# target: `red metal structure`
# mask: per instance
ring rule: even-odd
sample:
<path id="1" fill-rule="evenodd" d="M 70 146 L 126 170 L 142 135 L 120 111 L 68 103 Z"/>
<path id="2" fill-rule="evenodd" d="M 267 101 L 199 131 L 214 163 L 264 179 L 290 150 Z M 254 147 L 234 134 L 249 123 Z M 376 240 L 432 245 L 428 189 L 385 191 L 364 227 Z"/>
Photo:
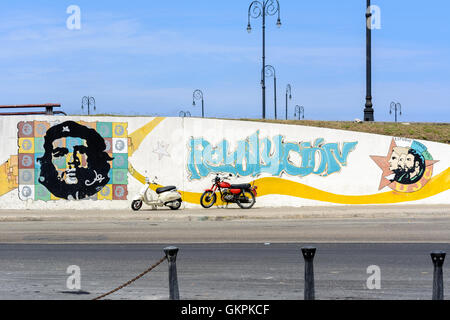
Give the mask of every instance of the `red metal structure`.
<path id="1" fill-rule="evenodd" d="M 0 115 L 49 115 L 62 114 L 67 115 L 65 112 L 61 111 L 54 111 L 53 108 L 60 107 L 61 107 L 61 104 L 48 103 L 46 104 L 39 104 L 17 105 L 0 105 L 0 109 L 12 109 L 33 108 L 45 108 L 45 111 L 40 111 L 18 112 L 0 112 Z"/>

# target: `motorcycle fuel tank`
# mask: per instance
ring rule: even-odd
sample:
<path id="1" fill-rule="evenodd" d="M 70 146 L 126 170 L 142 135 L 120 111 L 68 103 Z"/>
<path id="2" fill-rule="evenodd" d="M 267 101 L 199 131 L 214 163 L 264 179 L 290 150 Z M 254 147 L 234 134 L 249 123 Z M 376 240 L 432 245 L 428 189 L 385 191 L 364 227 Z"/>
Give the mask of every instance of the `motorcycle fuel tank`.
<path id="1" fill-rule="evenodd" d="M 229 188 L 231 185 L 229 183 L 225 182 L 220 182 L 219 185 L 221 188 Z"/>

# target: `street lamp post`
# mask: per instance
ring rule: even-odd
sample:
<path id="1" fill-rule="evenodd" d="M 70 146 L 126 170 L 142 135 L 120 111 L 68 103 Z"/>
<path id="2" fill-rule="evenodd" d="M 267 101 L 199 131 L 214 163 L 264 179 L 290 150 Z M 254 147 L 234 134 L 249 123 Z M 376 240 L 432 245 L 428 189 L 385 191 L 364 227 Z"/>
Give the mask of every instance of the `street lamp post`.
<path id="1" fill-rule="evenodd" d="M 288 98 L 291 99 L 292 99 L 291 90 L 291 86 L 289 83 L 286 88 L 286 105 L 285 116 L 287 121 L 288 119 Z"/>
<path id="2" fill-rule="evenodd" d="M 301 115 L 303 120 L 304 118 L 304 108 L 305 107 L 296 105 L 295 107 L 295 111 L 294 116 L 295 118 L 298 114 L 298 120 L 300 120 Z"/>
<path id="3" fill-rule="evenodd" d="M 182 118 L 187 117 L 191 117 L 191 115 L 189 111 L 180 111 L 179 113 L 179 117 L 184 117 Z"/>
<path id="4" fill-rule="evenodd" d="M 397 122 L 397 113 L 399 110 L 399 115 L 402 115 L 401 110 L 401 105 L 400 103 L 392 102 L 391 101 L 389 114 L 393 114 L 392 113 L 393 110 L 395 114 L 395 122 Z"/>
<path id="5" fill-rule="evenodd" d="M 277 118 L 277 105 L 276 86 L 276 74 L 275 69 L 274 67 L 270 65 L 266 65 L 265 69 L 265 73 L 264 71 L 266 77 L 272 77 L 273 75 L 274 81 L 274 116 L 276 120 Z"/>
<path id="6" fill-rule="evenodd" d="M 204 105 L 203 92 L 201 90 L 197 89 L 193 92 L 193 106 L 195 106 L 195 100 L 201 100 L 202 106 L 202 118 L 204 118 Z"/>
<path id="7" fill-rule="evenodd" d="M 251 30 L 250 19 L 251 17 L 255 19 L 262 17 L 262 70 L 264 70 L 266 65 L 265 64 L 265 22 L 266 16 L 272 16 L 278 13 L 277 26 L 279 27 L 281 26 L 280 13 L 280 6 L 278 0 L 263 0 L 259 1 L 258 0 L 251 2 L 248 11 L 248 21 L 247 30 L 250 34 Z M 265 106 L 265 75 L 263 71 L 262 83 L 262 116 L 264 120 L 266 113 Z"/>
<path id="8" fill-rule="evenodd" d="M 366 29 L 366 100 L 364 112 L 364 121 L 374 121 L 374 113 L 372 100 L 371 83 L 371 23 L 372 17 L 370 0 L 367 0 L 367 4 L 365 16 L 366 17 L 366 21 L 365 25 Z"/>
<path id="9" fill-rule="evenodd" d="M 82 99 L 82 103 L 81 107 L 83 111 L 85 105 L 86 107 L 87 105 L 88 115 L 90 115 L 90 106 L 93 105 L 94 110 L 96 110 L 96 106 L 95 99 L 94 97 L 84 96 Z"/>

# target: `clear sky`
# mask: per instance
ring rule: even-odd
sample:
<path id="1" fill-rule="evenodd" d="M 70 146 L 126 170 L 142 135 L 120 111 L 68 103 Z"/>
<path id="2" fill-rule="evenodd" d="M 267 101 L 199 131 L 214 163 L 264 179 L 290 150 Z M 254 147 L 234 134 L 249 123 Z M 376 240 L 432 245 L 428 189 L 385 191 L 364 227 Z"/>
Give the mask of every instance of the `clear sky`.
<path id="1" fill-rule="evenodd" d="M 195 116 L 201 116 L 200 104 L 192 107 L 192 92 L 198 88 L 204 92 L 206 117 L 253 118 L 261 117 L 261 18 L 251 20 L 252 34 L 246 32 L 248 8 L 251 1 L 237 0 L 222 1 L 202 0 L 145 1 L 29 0 L 10 1 L 2 0 L 0 14 L 0 104 L 61 103 L 64 111 L 71 114 L 81 114 L 81 97 L 94 96 L 97 102 L 97 113 L 178 116 L 180 110 L 188 111 Z M 289 103 L 289 118 L 293 118 L 295 105 L 305 106 L 305 119 L 326 120 L 347 120 L 362 119 L 365 100 L 365 0 L 324 1 L 280 0 L 282 27 L 276 28 L 276 16 L 268 17 L 266 23 L 266 62 L 276 68 L 278 117 L 284 119 L 286 85 L 291 83 L 293 96 Z M 401 102 L 403 114 L 399 119 L 406 122 L 450 122 L 450 0 L 421 1 L 417 0 L 371 0 L 381 8 L 381 30 L 373 30 L 373 98 L 376 121 L 394 121 L 393 115 L 389 115 L 389 105 L 392 100 Z M 81 8 L 81 30 L 69 30 L 65 24 L 70 15 L 66 11 L 71 4 Z M 273 118 L 273 78 L 267 78 L 267 118 Z"/>

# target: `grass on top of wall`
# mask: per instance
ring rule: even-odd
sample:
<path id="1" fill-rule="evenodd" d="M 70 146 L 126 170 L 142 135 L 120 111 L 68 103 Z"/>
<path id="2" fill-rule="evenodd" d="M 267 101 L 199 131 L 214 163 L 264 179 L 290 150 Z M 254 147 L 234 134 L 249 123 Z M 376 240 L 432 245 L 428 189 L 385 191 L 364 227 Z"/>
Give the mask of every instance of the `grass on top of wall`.
<path id="1" fill-rule="evenodd" d="M 284 120 L 240 119 L 236 120 L 254 121 L 270 123 L 274 123 L 309 126 L 336 129 L 376 134 L 414 139 L 424 140 L 450 144 L 450 123 L 421 123 L 413 122 L 409 123 L 381 122 L 363 122 L 341 121 L 327 121 L 305 120 Z"/>
<path id="2" fill-rule="evenodd" d="M 423 123 L 413 122 L 409 123 L 401 122 L 364 122 L 342 121 L 329 121 L 307 120 L 298 120 L 248 119 L 243 118 L 239 119 L 233 119 L 217 118 L 221 120 L 233 120 L 250 121 L 272 123 L 309 126 L 362 132 L 382 135 L 424 140 L 450 144 L 450 123 Z M 89 116 L 135 117 L 149 116 L 153 117 L 157 115 L 129 115 L 107 114 L 93 114 Z"/>

